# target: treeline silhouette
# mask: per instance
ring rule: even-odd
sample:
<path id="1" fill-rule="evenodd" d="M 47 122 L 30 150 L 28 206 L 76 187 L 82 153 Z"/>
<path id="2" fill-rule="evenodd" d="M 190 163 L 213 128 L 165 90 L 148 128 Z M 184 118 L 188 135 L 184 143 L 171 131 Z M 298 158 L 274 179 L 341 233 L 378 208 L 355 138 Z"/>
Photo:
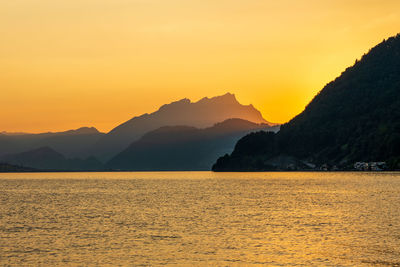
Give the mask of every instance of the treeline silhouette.
<path id="1" fill-rule="evenodd" d="M 351 67 L 346 69 L 340 76 L 325 86 L 307 106 L 303 112 L 294 118 L 288 123 L 281 126 L 280 132 L 276 134 L 259 132 L 247 135 L 238 142 L 232 154 L 221 157 L 212 168 L 216 171 L 241 170 L 245 171 L 258 170 L 272 170 L 280 167 L 270 165 L 271 159 L 281 155 L 293 157 L 318 166 L 325 164 L 336 165 L 343 169 L 347 168 L 357 161 L 385 161 L 390 169 L 400 169 L 400 33 L 396 36 L 389 38 L 373 48 Z"/>

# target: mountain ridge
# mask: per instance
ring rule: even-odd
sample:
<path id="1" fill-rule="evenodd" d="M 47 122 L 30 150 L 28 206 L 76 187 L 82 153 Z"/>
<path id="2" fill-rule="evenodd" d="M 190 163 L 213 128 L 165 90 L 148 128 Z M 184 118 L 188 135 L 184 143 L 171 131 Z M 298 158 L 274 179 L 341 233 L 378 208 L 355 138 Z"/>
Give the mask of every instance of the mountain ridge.
<path id="1" fill-rule="evenodd" d="M 89 134 L 102 133 L 96 129 L 98 128 L 92 127 L 88 127 L 84 126 L 76 129 L 66 130 L 67 131 L 53 132 L 49 131 L 49 132 L 38 133 L 20 132 L 10 132 L 4 131 L 0 132 L 0 136 L 2 133 L 3 135 L 12 136 L 31 135 L 37 135 L 35 136 L 42 135 L 74 135 L 85 134 Z"/>
<path id="2" fill-rule="evenodd" d="M 212 164 L 220 154 L 229 151 L 240 137 L 249 132 L 262 129 L 275 131 L 279 128 L 265 124 L 258 124 L 240 119 L 229 119 L 223 122 L 217 123 L 210 127 L 201 129 L 191 126 L 164 126 L 147 133 L 114 157 L 107 163 L 108 167 L 115 169 L 124 170 L 146 171 L 153 170 L 168 170 L 172 171 L 185 170 L 210 170 Z"/>
<path id="3" fill-rule="evenodd" d="M 59 171 L 80 171 L 103 170 L 104 167 L 99 161 L 92 157 L 89 157 L 85 159 L 71 158 L 67 158 L 62 154 L 49 147 L 40 147 L 35 149 L 30 150 L 19 153 L 9 154 L 0 157 L 0 162 L 5 163 L 16 166 L 22 166 L 25 168 L 31 168 L 48 171 L 50 170 Z"/>
<path id="4" fill-rule="evenodd" d="M 373 48 L 351 67 L 347 68 L 342 74 L 323 88 L 306 107 L 302 112 L 287 123 L 281 126 L 281 130 L 276 134 L 259 133 L 248 135 L 239 140 L 233 152 L 218 159 L 213 167 L 214 171 L 232 171 L 287 170 L 289 166 L 271 166 L 272 159 L 278 157 L 295 158 L 300 161 L 317 166 L 331 166 L 332 168 L 351 169 L 353 164 L 358 161 L 365 162 L 376 162 L 385 161 L 393 169 L 400 169 L 400 34 L 386 40 Z M 295 169 L 303 169 L 303 167 L 294 165 Z"/>
<path id="5" fill-rule="evenodd" d="M 148 132 L 164 126 L 186 125 L 201 128 L 209 127 L 216 123 L 223 121 L 230 118 L 239 118 L 251 121 L 257 123 L 269 123 L 262 116 L 260 112 L 251 105 L 243 105 L 238 102 L 234 94 L 227 93 L 227 94 L 210 98 L 205 97 L 196 102 L 193 102 L 186 98 L 163 105 L 156 111 L 152 113 L 146 113 L 140 116 L 136 116 L 114 128 L 98 142 L 93 147 L 90 153 L 104 160 L 108 160 L 130 144 Z"/>
<path id="6" fill-rule="evenodd" d="M 52 132 L 32 134 L 31 133 L 17 134 L 7 133 L 0 134 L 0 156 L 8 154 L 19 153 L 47 146 L 69 157 L 84 157 L 89 156 L 87 152 L 89 148 L 97 142 L 104 134 L 100 132 L 94 127 L 81 127 L 81 128 L 59 132 Z"/>

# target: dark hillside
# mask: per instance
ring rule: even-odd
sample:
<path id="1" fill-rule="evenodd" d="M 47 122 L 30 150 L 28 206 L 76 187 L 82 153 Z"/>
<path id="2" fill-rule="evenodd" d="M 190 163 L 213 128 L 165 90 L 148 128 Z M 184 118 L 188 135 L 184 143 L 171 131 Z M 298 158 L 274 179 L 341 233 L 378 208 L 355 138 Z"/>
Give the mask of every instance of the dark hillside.
<path id="1" fill-rule="evenodd" d="M 241 139 L 232 155 L 220 159 L 214 166 L 214 170 L 229 170 L 233 168 L 238 169 L 238 161 L 243 168 L 255 170 L 266 170 L 270 169 L 268 161 L 274 157 L 285 155 L 289 157 L 294 157 L 304 162 L 320 165 L 324 164 L 335 165 L 342 167 L 349 166 L 358 161 L 385 161 L 393 168 L 398 168 L 400 156 L 400 34 L 381 43 L 372 49 L 351 67 L 347 69 L 336 79 L 327 85 L 314 98 L 303 112 L 281 127 L 280 132 L 275 135 L 253 136 L 245 137 L 246 143 L 255 143 L 262 147 L 263 153 L 259 154 L 258 149 L 253 152 L 250 146 L 246 154 L 238 150 Z"/>

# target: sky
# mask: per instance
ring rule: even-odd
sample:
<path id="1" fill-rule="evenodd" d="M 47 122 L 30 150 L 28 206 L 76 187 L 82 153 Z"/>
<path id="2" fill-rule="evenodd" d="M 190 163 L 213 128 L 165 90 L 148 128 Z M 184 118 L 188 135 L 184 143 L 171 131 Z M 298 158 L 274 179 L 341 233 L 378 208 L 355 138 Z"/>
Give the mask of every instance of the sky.
<path id="1" fill-rule="evenodd" d="M 229 92 L 234 93 L 241 104 L 252 104 L 261 111 L 266 120 L 283 124 L 302 111 L 316 93 L 379 42 L 400 32 L 400 0 L 168 0 L 14 0 L 0 2 L 0 131 L 19 132 L 36 132 L 59 131 L 78 128 L 82 126 L 93 126 L 105 132 L 134 116 L 155 111 L 163 104 L 185 98 L 196 101 L 206 96 L 211 97 Z"/>

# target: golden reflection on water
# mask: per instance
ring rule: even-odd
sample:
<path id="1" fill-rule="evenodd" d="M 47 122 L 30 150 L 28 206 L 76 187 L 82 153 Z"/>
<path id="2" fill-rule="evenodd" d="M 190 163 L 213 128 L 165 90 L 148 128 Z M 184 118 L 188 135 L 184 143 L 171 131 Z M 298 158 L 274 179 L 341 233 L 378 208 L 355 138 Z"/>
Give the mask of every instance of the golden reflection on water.
<path id="1" fill-rule="evenodd" d="M 0 264 L 5 265 L 156 265 L 164 264 L 179 265 L 340 265 L 344 266 L 365 265 L 400 265 L 400 173 L 222 173 L 200 172 L 145 172 L 135 173 L 121 172 L 116 173 L 38 173 L 0 174 Z"/>

